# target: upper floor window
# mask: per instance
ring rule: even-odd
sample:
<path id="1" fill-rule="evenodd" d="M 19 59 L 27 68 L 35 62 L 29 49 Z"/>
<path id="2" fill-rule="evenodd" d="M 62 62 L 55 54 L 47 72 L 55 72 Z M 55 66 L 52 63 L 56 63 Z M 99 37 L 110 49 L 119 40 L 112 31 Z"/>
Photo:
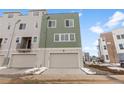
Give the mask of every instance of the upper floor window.
<path id="1" fill-rule="evenodd" d="M 122 49 L 124 49 L 124 44 L 119 44 L 119 48 Z"/>
<path id="2" fill-rule="evenodd" d="M 124 34 L 123 35 L 122 33 L 121 38 L 124 39 Z"/>
<path id="3" fill-rule="evenodd" d="M 22 43 L 17 43 L 16 49 L 31 49 L 31 47 L 32 43 L 31 45 L 32 37 L 22 37 L 20 42 Z"/>
<path id="4" fill-rule="evenodd" d="M 59 34 L 55 34 L 54 36 L 54 40 L 55 42 L 59 42 Z"/>
<path id="5" fill-rule="evenodd" d="M 70 39 L 71 41 L 75 41 L 75 34 L 73 33 L 70 34 Z"/>
<path id="6" fill-rule="evenodd" d="M 10 30 L 11 25 L 8 25 L 8 30 Z"/>
<path id="7" fill-rule="evenodd" d="M 38 28 L 38 22 L 36 22 L 35 27 L 36 28 Z"/>
<path id="8" fill-rule="evenodd" d="M 74 19 L 65 19 L 65 27 L 69 28 L 74 27 Z"/>
<path id="9" fill-rule="evenodd" d="M 16 43 L 19 43 L 20 42 L 20 38 L 18 36 L 16 39 Z"/>
<path id="10" fill-rule="evenodd" d="M 117 35 L 117 39 L 120 39 L 121 38 L 120 35 Z"/>
<path id="11" fill-rule="evenodd" d="M 109 56 L 107 54 L 106 56 L 106 60 L 109 60 Z"/>
<path id="12" fill-rule="evenodd" d="M 2 40 L 4 39 L 0 38 L 0 47 L 1 49 Z"/>
<path id="13" fill-rule="evenodd" d="M 76 40 L 75 37 L 75 33 L 55 33 L 54 36 L 54 42 L 72 42 Z"/>
<path id="14" fill-rule="evenodd" d="M 56 20 L 48 20 L 48 28 L 56 28 Z"/>
<path id="15" fill-rule="evenodd" d="M 4 41 L 4 43 L 7 43 L 8 38 L 5 38 Z"/>
<path id="16" fill-rule="evenodd" d="M 20 30 L 24 30 L 26 28 L 26 24 L 25 23 L 21 23 L 19 27 Z"/>
<path id="17" fill-rule="evenodd" d="M 107 48 L 104 44 L 104 50 L 108 49 Z"/>
<path id="18" fill-rule="evenodd" d="M 34 37 L 33 40 L 33 42 L 37 42 L 37 37 Z"/>

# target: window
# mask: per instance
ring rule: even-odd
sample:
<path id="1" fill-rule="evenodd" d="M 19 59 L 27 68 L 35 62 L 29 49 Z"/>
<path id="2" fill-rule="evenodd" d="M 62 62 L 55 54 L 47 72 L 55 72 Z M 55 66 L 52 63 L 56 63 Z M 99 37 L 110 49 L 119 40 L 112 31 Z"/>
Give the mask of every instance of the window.
<path id="1" fill-rule="evenodd" d="M 120 35 L 117 35 L 117 39 L 120 39 Z"/>
<path id="2" fill-rule="evenodd" d="M 8 14 L 8 18 L 13 18 L 13 14 Z"/>
<path id="3" fill-rule="evenodd" d="M 10 25 L 8 25 L 8 31 L 10 29 Z"/>
<path id="4" fill-rule="evenodd" d="M 75 41 L 75 35 L 76 34 L 72 33 L 70 35 L 70 41 Z"/>
<path id="5" fill-rule="evenodd" d="M 119 44 L 119 48 L 122 49 L 124 49 L 124 45 L 123 44 Z"/>
<path id="6" fill-rule="evenodd" d="M 72 19 L 66 19 L 65 22 L 65 27 L 72 28 L 70 27 L 74 27 L 74 20 Z"/>
<path id="7" fill-rule="evenodd" d="M 26 24 L 22 23 L 21 23 L 19 27 L 20 30 L 24 30 L 26 28 Z"/>
<path id="8" fill-rule="evenodd" d="M 104 50 L 108 49 L 107 48 L 104 44 Z"/>
<path id="9" fill-rule="evenodd" d="M 8 38 L 5 38 L 4 41 L 4 43 L 7 43 Z"/>
<path id="10" fill-rule="evenodd" d="M 65 34 L 65 41 L 68 41 L 69 39 L 69 34 Z"/>
<path id="11" fill-rule="evenodd" d="M 48 28 L 56 28 L 56 20 L 48 20 Z"/>
<path id="12" fill-rule="evenodd" d="M 71 42 L 75 41 L 75 33 L 56 33 L 58 34 L 54 34 L 54 42 Z"/>
<path id="13" fill-rule="evenodd" d="M 36 28 L 38 28 L 38 22 L 36 22 L 35 27 Z"/>
<path id="14" fill-rule="evenodd" d="M 19 37 L 16 38 L 16 43 L 19 43 Z"/>
<path id="15" fill-rule="evenodd" d="M 39 16 L 39 11 L 35 11 L 34 13 L 33 11 L 33 16 Z"/>
<path id="16" fill-rule="evenodd" d="M 106 56 L 106 60 L 109 60 L 109 58 L 107 54 Z"/>
<path id="17" fill-rule="evenodd" d="M 57 42 L 59 41 L 59 34 L 55 34 L 54 37 L 54 41 Z"/>
<path id="18" fill-rule="evenodd" d="M 34 37 L 33 42 L 37 42 L 37 37 Z"/>
<path id="19" fill-rule="evenodd" d="M 2 39 L 2 38 L 0 38 L 0 47 L 1 49 Z"/>
<path id="20" fill-rule="evenodd" d="M 21 42 L 22 43 L 18 43 L 16 48 L 19 49 L 31 49 L 31 44 L 32 38 L 30 37 L 22 37 Z"/>
<path id="21" fill-rule="evenodd" d="M 123 35 L 122 33 L 121 38 L 124 39 L 124 34 Z"/>
<path id="22" fill-rule="evenodd" d="M 63 33 L 61 36 L 61 41 L 64 41 L 65 39 L 65 37 Z"/>

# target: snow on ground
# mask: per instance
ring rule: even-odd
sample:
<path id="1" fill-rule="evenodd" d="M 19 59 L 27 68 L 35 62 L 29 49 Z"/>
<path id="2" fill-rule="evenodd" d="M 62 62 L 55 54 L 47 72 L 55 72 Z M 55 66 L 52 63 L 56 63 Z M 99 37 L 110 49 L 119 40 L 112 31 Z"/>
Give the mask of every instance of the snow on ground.
<path id="1" fill-rule="evenodd" d="M 94 72 L 87 68 L 81 68 L 81 71 L 82 69 L 85 73 L 93 75 L 94 74 L 96 74 L 96 72 Z"/>
<path id="2" fill-rule="evenodd" d="M 32 74 L 40 68 L 31 68 L 33 69 L 29 69 L 24 72 L 24 74 Z"/>
<path id="3" fill-rule="evenodd" d="M 124 68 L 118 67 L 107 67 L 110 69 L 116 70 L 120 71 L 120 70 L 124 71 Z"/>
<path id="4" fill-rule="evenodd" d="M 47 67 L 43 67 L 39 68 L 35 68 L 29 69 L 24 72 L 24 74 L 36 74 L 36 75 L 40 74 L 48 69 Z"/>
<path id="5" fill-rule="evenodd" d="M 40 68 L 38 68 L 40 69 L 32 74 L 38 75 L 42 73 L 48 69 L 47 67 L 42 67 Z"/>
<path id="6" fill-rule="evenodd" d="M 6 67 L 0 67 L 0 70 L 8 68 Z"/>
<path id="7" fill-rule="evenodd" d="M 114 63 L 110 64 L 108 63 L 104 63 L 102 64 L 98 64 L 101 66 L 114 67 L 119 67 L 120 65 L 120 63 Z"/>

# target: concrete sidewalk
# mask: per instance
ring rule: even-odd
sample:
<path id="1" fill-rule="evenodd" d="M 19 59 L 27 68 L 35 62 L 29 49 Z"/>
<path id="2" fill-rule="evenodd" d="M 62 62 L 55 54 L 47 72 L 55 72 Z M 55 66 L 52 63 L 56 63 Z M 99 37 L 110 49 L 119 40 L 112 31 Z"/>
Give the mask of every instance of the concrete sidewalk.
<path id="1" fill-rule="evenodd" d="M 29 76 L 21 77 L 21 80 L 25 80 L 24 81 L 28 80 L 29 83 L 31 80 L 32 84 L 35 80 L 35 82 L 43 83 L 52 84 L 50 83 L 55 84 L 57 84 L 55 83 L 60 84 L 124 84 L 124 74 L 123 76 L 121 75 L 109 75 L 111 76 L 105 75 L 88 75 L 72 74 L 64 74 L 60 75 L 56 74 L 46 75 L 47 74 L 43 75 L 37 75 Z"/>
<path id="2" fill-rule="evenodd" d="M 51 68 L 49 69 L 42 74 L 60 74 L 58 75 L 65 74 L 77 74 L 86 75 L 86 73 L 79 68 L 73 68 L 67 69 L 63 69 L 57 68 L 59 69 Z"/>

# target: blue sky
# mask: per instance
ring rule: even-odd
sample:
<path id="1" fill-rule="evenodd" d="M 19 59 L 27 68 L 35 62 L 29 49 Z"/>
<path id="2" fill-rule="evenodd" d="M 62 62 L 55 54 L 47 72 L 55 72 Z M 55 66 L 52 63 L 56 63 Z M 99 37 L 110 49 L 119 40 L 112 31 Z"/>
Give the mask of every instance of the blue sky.
<path id="1" fill-rule="evenodd" d="M 97 55 L 97 47 L 96 49 L 97 44 L 97 40 L 99 36 L 100 33 L 105 32 L 111 31 L 113 29 L 119 28 L 124 26 L 124 10 L 108 9 L 50 9 L 49 8 L 48 13 L 70 13 L 75 12 L 79 13 L 80 19 L 81 38 L 82 40 L 82 47 L 83 51 L 90 52 L 91 55 Z M 25 14 L 27 14 L 28 10 L 23 9 L 19 10 L 18 8 L 18 10 L 14 9 L 15 10 L 9 9 L 5 9 L 7 10 L 1 9 L 0 12 L 0 16 L 2 12 L 9 11 L 20 11 Z"/>

